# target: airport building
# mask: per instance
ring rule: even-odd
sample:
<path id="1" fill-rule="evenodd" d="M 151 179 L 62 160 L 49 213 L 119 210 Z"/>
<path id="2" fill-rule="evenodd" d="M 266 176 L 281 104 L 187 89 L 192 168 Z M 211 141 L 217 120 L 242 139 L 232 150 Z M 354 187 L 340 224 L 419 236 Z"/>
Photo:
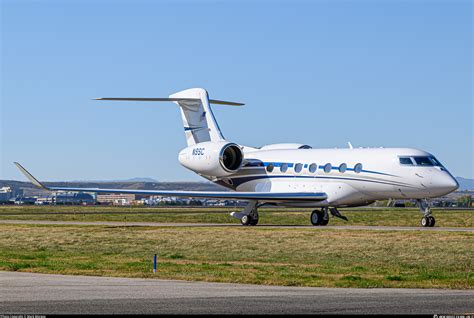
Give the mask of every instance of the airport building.
<path id="1" fill-rule="evenodd" d="M 136 195 L 134 194 L 97 194 L 97 203 L 103 204 L 124 205 L 129 205 L 136 201 Z"/>
<path id="2" fill-rule="evenodd" d="M 11 201 L 13 202 L 17 196 L 21 196 L 23 195 L 23 191 L 21 189 L 17 189 L 9 187 L 10 186 L 0 187 L 0 203 L 5 203 Z"/>
<path id="3" fill-rule="evenodd" d="M 21 205 L 31 205 L 36 203 L 37 199 L 36 197 L 30 197 L 18 196 L 20 197 L 16 197 L 14 201 L 14 204 Z"/>
<path id="4" fill-rule="evenodd" d="M 0 202 L 8 202 L 13 196 L 13 192 L 10 187 L 3 187 L 1 188 L 0 189 Z"/>
<path id="5" fill-rule="evenodd" d="M 81 204 L 95 204 L 95 199 L 91 194 L 79 192 L 80 193 L 74 192 L 58 192 L 53 194 L 53 202 L 56 204 L 74 205 Z"/>
<path id="6" fill-rule="evenodd" d="M 37 197 L 35 202 L 33 203 L 36 205 L 49 205 L 54 204 L 54 196 L 44 196 L 40 197 Z"/>

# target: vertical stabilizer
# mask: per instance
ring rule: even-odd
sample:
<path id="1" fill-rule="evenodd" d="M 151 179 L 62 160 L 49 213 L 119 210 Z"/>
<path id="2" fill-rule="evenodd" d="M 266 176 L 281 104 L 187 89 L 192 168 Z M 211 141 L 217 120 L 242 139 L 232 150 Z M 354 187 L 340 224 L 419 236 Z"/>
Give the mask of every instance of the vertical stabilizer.
<path id="1" fill-rule="evenodd" d="M 194 88 L 178 92 L 168 97 L 174 99 L 183 99 L 174 102 L 180 106 L 180 107 L 186 139 L 188 146 L 207 141 L 222 141 L 224 138 L 213 114 L 210 105 L 208 93 L 205 89 L 199 88 Z"/>

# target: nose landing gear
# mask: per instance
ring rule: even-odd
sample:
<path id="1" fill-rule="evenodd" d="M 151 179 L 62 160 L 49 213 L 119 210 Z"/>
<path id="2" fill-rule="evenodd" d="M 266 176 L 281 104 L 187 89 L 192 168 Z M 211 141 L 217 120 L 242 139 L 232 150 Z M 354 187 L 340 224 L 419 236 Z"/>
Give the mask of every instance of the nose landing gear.
<path id="1" fill-rule="evenodd" d="M 425 214 L 424 215 L 420 222 L 421 226 L 424 227 L 434 227 L 435 223 L 435 219 L 431 214 L 431 210 L 427 201 L 419 199 L 417 202 L 421 213 Z"/>
<path id="2" fill-rule="evenodd" d="M 420 222 L 421 226 L 426 227 L 433 227 L 435 224 L 435 218 L 433 216 L 429 215 L 430 216 L 424 216 L 421 220 Z"/>

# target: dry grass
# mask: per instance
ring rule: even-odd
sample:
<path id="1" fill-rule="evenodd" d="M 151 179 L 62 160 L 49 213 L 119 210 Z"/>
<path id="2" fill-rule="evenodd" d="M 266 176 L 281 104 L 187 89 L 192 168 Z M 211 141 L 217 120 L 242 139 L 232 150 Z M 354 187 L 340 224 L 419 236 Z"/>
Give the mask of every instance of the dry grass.
<path id="1" fill-rule="evenodd" d="M 0 225 L 0 269 L 52 273 L 139 277 L 282 285 L 344 287 L 404 287 L 427 288 L 459 288 L 468 289 L 474 287 L 473 234 L 460 232 L 419 231 L 377 231 L 335 230 L 315 231 L 311 229 L 268 229 L 248 227 L 236 228 L 168 228 L 81 226 Z M 158 254 L 158 274 L 152 275 L 152 254 Z"/>

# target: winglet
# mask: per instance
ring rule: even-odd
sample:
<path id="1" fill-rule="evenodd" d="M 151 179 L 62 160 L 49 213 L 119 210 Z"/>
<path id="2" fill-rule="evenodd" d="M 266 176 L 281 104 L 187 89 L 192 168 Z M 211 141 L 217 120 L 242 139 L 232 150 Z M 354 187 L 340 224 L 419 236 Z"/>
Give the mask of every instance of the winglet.
<path id="1" fill-rule="evenodd" d="M 14 163 L 18 168 L 29 180 L 32 183 L 36 186 L 43 189 L 49 190 L 49 188 L 44 185 L 40 182 L 27 171 L 22 165 L 17 162 L 14 162 Z"/>

